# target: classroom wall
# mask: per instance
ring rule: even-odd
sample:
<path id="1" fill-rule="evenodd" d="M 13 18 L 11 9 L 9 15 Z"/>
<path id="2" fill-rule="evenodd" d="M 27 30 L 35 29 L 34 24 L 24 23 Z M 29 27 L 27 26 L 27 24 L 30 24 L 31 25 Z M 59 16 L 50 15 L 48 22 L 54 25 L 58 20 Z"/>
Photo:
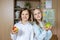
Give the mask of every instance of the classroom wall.
<path id="1" fill-rule="evenodd" d="M 0 0 L 0 40 L 10 40 L 10 30 L 13 25 L 13 19 L 14 7 L 14 1 L 12 0 Z"/>

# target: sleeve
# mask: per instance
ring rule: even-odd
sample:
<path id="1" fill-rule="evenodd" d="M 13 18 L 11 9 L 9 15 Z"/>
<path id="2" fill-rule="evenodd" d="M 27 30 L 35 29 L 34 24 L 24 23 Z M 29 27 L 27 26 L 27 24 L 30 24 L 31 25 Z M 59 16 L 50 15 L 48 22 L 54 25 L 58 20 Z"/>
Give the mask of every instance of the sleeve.
<path id="1" fill-rule="evenodd" d="M 12 40 L 16 40 L 17 34 L 10 33 L 10 36 Z M 15 25 L 12 27 L 16 27 L 16 23 Z"/>
<path id="2" fill-rule="evenodd" d="M 44 30 L 41 32 L 40 33 L 41 29 L 40 31 L 39 28 L 34 25 L 34 29 L 35 37 L 37 40 L 41 40 L 39 39 L 43 40 L 46 35 L 46 30 Z"/>
<path id="3" fill-rule="evenodd" d="M 35 37 L 37 37 L 39 34 L 40 33 L 38 28 L 34 25 L 33 29 L 34 28 Z"/>
<path id="4" fill-rule="evenodd" d="M 43 40 L 44 39 L 46 35 L 46 31 L 45 30 L 43 31 L 42 32 L 38 37 L 37 36 L 38 40 L 40 39 Z"/>
<path id="5" fill-rule="evenodd" d="M 16 40 L 17 35 L 15 34 L 10 33 L 11 38 L 12 40 Z"/>
<path id="6" fill-rule="evenodd" d="M 43 39 L 45 38 L 47 31 L 44 29 L 40 29 L 43 31 L 39 34 L 38 39 L 44 40 Z M 44 27 L 44 22 L 40 22 L 41 27 Z"/>

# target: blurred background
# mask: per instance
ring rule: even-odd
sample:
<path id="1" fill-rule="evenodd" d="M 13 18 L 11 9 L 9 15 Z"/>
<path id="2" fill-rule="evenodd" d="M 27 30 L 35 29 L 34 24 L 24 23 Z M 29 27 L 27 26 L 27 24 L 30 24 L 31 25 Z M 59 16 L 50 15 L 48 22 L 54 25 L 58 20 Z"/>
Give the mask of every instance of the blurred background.
<path id="1" fill-rule="evenodd" d="M 28 9 L 32 10 L 36 8 L 42 9 L 43 11 L 43 19 L 44 21 L 48 21 L 52 23 L 53 25 L 52 31 L 53 35 L 51 39 L 52 40 L 60 40 L 60 31 L 59 33 L 60 27 L 60 0 L 0 0 L 0 40 L 11 40 L 10 35 L 11 28 L 12 28 L 14 24 L 18 22 L 19 18 L 19 14 L 20 10 L 24 8 L 28 8 Z"/>

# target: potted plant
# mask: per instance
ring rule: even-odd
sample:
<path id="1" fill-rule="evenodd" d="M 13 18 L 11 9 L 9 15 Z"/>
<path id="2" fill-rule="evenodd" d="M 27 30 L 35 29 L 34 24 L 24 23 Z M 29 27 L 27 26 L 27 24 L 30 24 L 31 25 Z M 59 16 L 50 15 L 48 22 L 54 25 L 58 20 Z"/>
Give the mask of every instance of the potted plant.
<path id="1" fill-rule="evenodd" d="M 31 8 L 31 4 L 28 2 L 25 3 L 25 8 Z"/>

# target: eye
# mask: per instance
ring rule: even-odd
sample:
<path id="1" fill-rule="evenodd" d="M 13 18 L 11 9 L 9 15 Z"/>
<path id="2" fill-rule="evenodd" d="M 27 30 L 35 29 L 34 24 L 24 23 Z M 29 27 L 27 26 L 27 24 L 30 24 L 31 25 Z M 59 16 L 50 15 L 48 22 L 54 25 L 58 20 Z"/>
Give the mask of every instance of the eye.
<path id="1" fill-rule="evenodd" d="M 34 15 L 37 15 L 37 13 L 34 13 Z"/>
<path id="2" fill-rule="evenodd" d="M 40 12 L 37 13 L 40 14 Z"/>
<path id="3" fill-rule="evenodd" d="M 29 15 L 27 12 L 25 15 Z"/>
<path id="4" fill-rule="evenodd" d="M 22 15 L 24 15 L 23 13 Z"/>
<path id="5" fill-rule="evenodd" d="M 36 15 L 38 14 L 33 14 Z"/>

